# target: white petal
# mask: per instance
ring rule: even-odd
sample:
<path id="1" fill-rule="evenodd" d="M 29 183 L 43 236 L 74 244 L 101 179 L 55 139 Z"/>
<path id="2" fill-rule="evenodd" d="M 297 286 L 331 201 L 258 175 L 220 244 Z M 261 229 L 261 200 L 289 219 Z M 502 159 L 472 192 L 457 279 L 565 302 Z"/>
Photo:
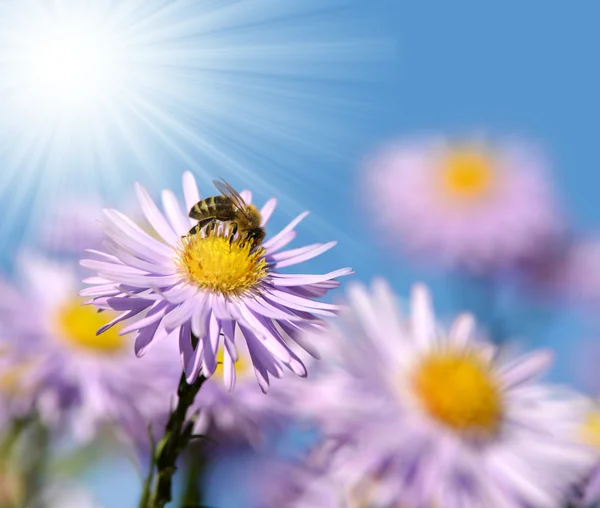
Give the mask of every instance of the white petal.
<path id="1" fill-rule="evenodd" d="M 187 234 L 190 228 L 189 225 L 189 218 L 182 211 L 178 201 L 172 191 L 168 190 L 163 190 L 162 195 L 162 200 L 165 213 L 173 229 L 179 236 L 183 236 Z"/>
<path id="2" fill-rule="evenodd" d="M 466 345 L 471 340 L 475 327 L 475 319 L 470 313 L 463 313 L 454 320 L 449 332 L 449 338 L 452 344 L 462 347 Z"/>
<path id="3" fill-rule="evenodd" d="M 276 268 L 281 268 L 301 263 L 314 258 L 324 253 L 329 250 L 337 244 L 337 241 L 333 241 L 323 244 L 316 244 L 313 248 L 299 254 L 295 256 L 291 256 L 284 260 L 275 264 Z"/>
<path id="4" fill-rule="evenodd" d="M 297 235 L 296 231 L 290 231 L 278 238 L 274 241 L 269 240 L 269 246 L 263 245 L 267 250 L 268 256 L 276 252 L 280 249 L 284 247 L 294 240 Z"/>
<path id="5" fill-rule="evenodd" d="M 191 172 L 187 171 L 183 175 L 183 187 L 186 209 L 189 210 L 197 203 L 200 201 L 200 196 L 194 175 Z"/>
<path id="6" fill-rule="evenodd" d="M 553 352 L 549 350 L 540 350 L 521 357 L 514 361 L 505 365 L 498 371 L 502 379 L 504 388 L 509 388 L 529 381 L 538 376 L 548 369 L 552 363 L 554 358 Z"/>
<path id="7" fill-rule="evenodd" d="M 264 245 L 265 249 L 270 250 L 271 246 L 288 233 L 294 230 L 294 229 L 309 213 L 307 210 L 299 215 L 277 234 L 269 239 Z"/>
<path id="8" fill-rule="evenodd" d="M 373 295 L 378 312 L 381 316 L 389 333 L 399 337 L 403 332 L 403 327 L 399 305 L 396 296 L 387 282 L 381 278 L 375 278 L 372 283 Z"/>
<path id="9" fill-rule="evenodd" d="M 234 364 L 233 360 L 230 355 L 228 348 L 224 346 L 223 351 L 223 376 L 224 382 L 229 391 L 232 391 L 235 385 L 236 379 L 236 373 Z"/>
<path id="10" fill-rule="evenodd" d="M 411 312 L 410 319 L 413 337 L 418 347 L 426 348 L 434 342 L 436 337 L 435 332 L 436 328 L 435 317 L 432 306 L 430 294 L 426 286 L 422 284 L 417 284 L 412 287 L 411 302 Z"/>
<path id="11" fill-rule="evenodd" d="M 175 233 L 162 214 L 154 202 L 145 188 L 138 183 L 136 183 L 135 189 L 143 212 L 150 224 L 161 237 L 170 245 L 176 245 L 179 240 L 179 236 Z"/>
<path id="12" fill-rule="evenodd" d="M 160 242 L 141 229 L 141 228 L 125 215 L 115 210 L 104 210 L 103 212 L 110 221 L 106 223 L 100 223 L 99 226 L 107 236 L 108 236 L 118 245 L 130 250 L 139 257 L 159 263 L 172 262 L 173 251 L 172 247 Z"/>
<path id="13" fill-rule="evenodd" d="M 245 189 L 240 192 L 240 195 L 246 204 L 251 204 L 252 200 L 252 194 L 250 190 L 246 189 Z"/>
<path id="14" fill-rule="evenodd" d="M 277 203 L 276 198 L 270 198 L 260 210 L 261 218 L 261 226 L 265 226 L 269 220 L 273 213 L 276 207 Z"/>

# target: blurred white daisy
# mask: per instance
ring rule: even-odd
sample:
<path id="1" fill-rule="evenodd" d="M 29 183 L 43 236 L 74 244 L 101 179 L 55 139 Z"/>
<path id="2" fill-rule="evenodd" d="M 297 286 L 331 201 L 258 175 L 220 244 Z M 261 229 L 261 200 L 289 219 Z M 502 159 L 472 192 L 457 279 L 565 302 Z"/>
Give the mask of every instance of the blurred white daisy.
<path id="1" fill-rule="evenodd" d="M 333 464 L 335 472 L 355 494 L 368 493 L 369 501 L 376 505 L 437 506 L 503 508 L 559 508 L 573 485 L 587 474 L 594 462 L 595 452 L 579 442 L 576 434 L 589 408 L 589 400 L 570 392 L 534 380 L 550 364 L 551 356 L 545 350 L 510 359 L 502 355 L 491 343 L 474 340 L 474 319 L 468 314 L 459 316 L 447 331 L 436 324 L 427 288 L 417 284 L 413 291 L 410 316 L 405 318 L 400 315 L 395 297 L 384 281 L 377 280 L 371 292 L 356 284 L 349 292 L 351 310 L 339 325 L 324 333 L 339 346 L 337 364 L 325 368 L 312 384 L 308 383 L 297 397 L 300 414 L 314 418 L 320 423 L 326 435 L 340 443 Z"/>

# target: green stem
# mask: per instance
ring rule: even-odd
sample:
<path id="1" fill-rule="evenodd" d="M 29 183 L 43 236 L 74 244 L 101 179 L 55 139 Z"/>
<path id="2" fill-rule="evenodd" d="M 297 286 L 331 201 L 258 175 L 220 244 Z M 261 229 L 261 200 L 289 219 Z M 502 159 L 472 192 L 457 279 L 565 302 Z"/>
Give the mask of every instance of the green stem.
<path id="1" fill-rule="evenodd" d="M 24 506 L 30 506 L 38 500 L 37 498 L 42 492 L 44 485 L 44 479 L 46 471 L 46 463 L 48 458 L 49 436 L 48 430 L 44 424 L 37 418 L 31 430 L 33 434 L 28 445 L 31 451 L 30 461 L 25 473 L 25 485 Z"/>
<path id="2" fill-rule="evenodd" d="M 34 421 L 32 415 L 14 420 L 9 430 L 4 436 L 0 444 L 0 508 L 14 508 L 23 505 L 23 484 L 24 476 L 23 464 L 14 456 L 16 447 L 20 444 L 19 442 L 23 434 L 27 431 L 30 424 Z"/>
<path id="3" fill-rule="evenodd" d="M 203 500 L 202 491 L 200 485 L 206 464 L 205 456 L 206 450 L 204 450 L 206 442 L 191 447 L 187 457 L 187 466 L 186 478 L 183 497 L 183 504 L 182 508 L 195 507 L 199 507 Z"/>
<path id="4" fill-rule="evenodd" d="M 188 460 L 188 465 L 186 474 L 186 478 L 183 496 L 183 506 L 196 506 L 200 503 L 199 478 L 202 469 L 198 462 L 192 458 L 191 460 Z"/>
<path id="5" fill-rule="evenodd" d="M 148 508 L 162 508 L 172 500 L 172 480 L 176 469 L 176 463 L 179 456 L 186 447 L 192 437 L 193 429 L 193 422 L 186 420 L 187 413 L 202 385 L 207 380 L 201 374 L 192 385 L 188 384 L 182 372 L 178 389 L 178 404 L 170 416 L 165 429 L 165 433 L 157 447 L 154 458 L 154 463 L 156 467 L 156 475 L 154 479 L 154 486 Z"/>
<path id="6" fill-rule="evenodd" d="M 149 506 L 151 489 L 152 483 L 154 476 L 155 466 L 154 461 L 156 450 L 156 445 L 153 433 L 152 432 L 151 425 L 148 428 L 148 433 L 150 445 L 150 466 L 148 472 L 144 481 L 143 489 L 138 508 L 146 508 Z"/>
<path id="7" fill-rule="evenodd" d="M 0 445 L 0 457 L 3 458 L 9 457 L 12 453 L 14 448 L 22 434 L 33 421 L 33 417 L 28 416 L 22 418 L 16 419 L 13 423 L 11 428 Z"/>

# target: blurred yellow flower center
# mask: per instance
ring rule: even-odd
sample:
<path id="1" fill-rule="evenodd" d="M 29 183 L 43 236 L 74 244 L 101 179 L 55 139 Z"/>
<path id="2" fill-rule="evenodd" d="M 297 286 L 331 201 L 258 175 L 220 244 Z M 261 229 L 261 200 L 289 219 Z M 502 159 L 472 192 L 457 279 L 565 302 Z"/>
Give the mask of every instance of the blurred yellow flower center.
<path id="1" fill-rule="evenodd" d="M 14 363 L 8 366 L 5 361 L 0 367 L 0 392 L 7 396 L 14 396 L 19 394 L 22 389 L 22 381 L 35 366 L 35 362 L 33 358 L 30 357 L 18 363 Z M 0 357 L 1 357 L 10 353 L 10 346 L 3 345 L 5 346 L 0 347 Z"/>
<path id="2" fill-rule="evenodd" d="M 600 409 L 597 409 L 589 414 L 584 424 L 581 434 L 581 440 L 586 444 L 600 450 Z"/>
<path id="3" fill-rule="evenodd" d="M 419 399 L 426 410 L 434 419 L 456 430 L 492 433 L 498 429 L 502 415 L 502 404 L 501 395 L 488 369 L 478 357 L 464 353 L 440 352 L 426 357 L 419 366 L 414 377 L 414 389 Z"/>
<path id="4" fill-rule="evenodd" d="M 3 369 L 3 373 L 0 376 L 0 392 L 6 395 L 16 395 L 20 390 L 20 385 L 23 378 L 29 371 L 29 365 L 18 365 Z"/>
<path id="5" fill-rule="evenodd" d="M 246 358 L 238 353 L 238 358 L 234 365 L 237 377 L 244 376 L 250 372 L 250 364 Z M 221 346 L 218 351 L 217 356 L 217 366 L 213 376 L 224 377 L 223 371 L 224 371 L 223 367 L 224 355 L 223 346 Z"/>
<path id="6" fill-rule="evenodd" d="M 442 173 L 444 189 L 454 197 L 470 199 L 480 197 L 486 193 L 490 188 L 493 182 L 494 174 L 493 163 L 490 158 L 474 150 L 456 150 L 449 153 L 445 158 L 442 163 L 443 172 Z"/>
<path id="7" fill-rule="evenodd" d="M 256 286 L 267 274 L 267 264 L 264 258 L 265 252 L 264 248 L 260 247 L 251 252 L 251 244 L 239 238 L 230 242 L 230 238 L 210 232 L 204 239 L 200 234 L 188 235 L 183 238 L 175 261 L 180 270 L 189 281 L 204 289 L 227 296 L 232 295 L 241 295 Z"/>
<path id="8" fill-rule="evenodd" d="M 70 345 L 75 346 L 99 353 L 115 353 L 121 351 L 125 346 L 125 340 L 118 333 L 118 327 L 116 326 L 99 335 L 96 334 L 97 330 L 109 322 L 114 315 L 107 312 L 99 313 L 94 307 L 82 304 L 82 300 L 77 299 L 62 307 L 57 316 L 57 322 L 59 333 Z"/>

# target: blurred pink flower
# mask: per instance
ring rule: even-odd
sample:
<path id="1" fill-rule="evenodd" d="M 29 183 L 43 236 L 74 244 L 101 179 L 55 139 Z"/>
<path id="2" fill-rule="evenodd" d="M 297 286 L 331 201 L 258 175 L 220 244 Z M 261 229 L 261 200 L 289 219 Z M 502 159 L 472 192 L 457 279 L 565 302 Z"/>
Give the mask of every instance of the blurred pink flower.
<path id="1" fill-rule="evenodd" d="M 544 173 L 545 160 L 531 147 L 518 143 L 490 144 L 475 140 L 459 144 L 435 137 L 418 142 L 392 145 L 381 151 L 368 161 L 365 174 L 368 202 L 389 243 L 395 246 L 400 245 L 411 254 L 442 264 L 446 268 L 457 268 L 479 273 L 493 269 L 513 268 L 514 264 L 537 256 L 561 229 L 561 221 L 548 177 Z"/>

